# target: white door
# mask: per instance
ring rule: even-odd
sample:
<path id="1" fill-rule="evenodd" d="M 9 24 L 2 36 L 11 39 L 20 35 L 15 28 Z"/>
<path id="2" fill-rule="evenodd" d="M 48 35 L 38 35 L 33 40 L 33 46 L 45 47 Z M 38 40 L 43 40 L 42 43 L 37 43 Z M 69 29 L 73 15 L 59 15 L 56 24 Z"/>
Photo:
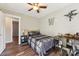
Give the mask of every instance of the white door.
<path id="1" fill-rule="evenodd" d="M 4 13 L 0 12 L 0 55 L 2 53 L 5 48 L 5 44 L 4 35 L 4 23 L 3 14 Z"/>

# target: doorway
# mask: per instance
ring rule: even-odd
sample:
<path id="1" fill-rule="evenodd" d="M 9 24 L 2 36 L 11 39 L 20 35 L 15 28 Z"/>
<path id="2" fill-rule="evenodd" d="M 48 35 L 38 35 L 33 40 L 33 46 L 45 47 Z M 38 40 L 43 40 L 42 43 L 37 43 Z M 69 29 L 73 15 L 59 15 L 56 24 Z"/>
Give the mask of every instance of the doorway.
<path id="1" fill-rule="evenodd" d="M 12 27 L 14 27 L 12 28 L 12 38 L 13 40 L 12 40 L 14 44 L 18 44 L 18 41 L 19 41 L 19 21 L 15 19 L 15 20 L 12 21 Z M 16 21 L 15 20 L 16 20 Z"/>
<path id="2" fill-rule="evenodd" d="M 20 43 L 20 35 L 21 37 L 20 32 L 20 20 L 21 18 L 17 16 L 12 15 L 8 15 L 8 13 L 5 18 L 5 33 L 6 43 L 6 48 L 8 43 L 10 45 L 12 46 L 17 44 L 21 44 Z M 11 42 L 12 44 L 13 45 L 10 44 Z M 10 46 L 9 45 L 9 47 L 10 47 Z M 15 44 L 15 43 L 16 43 L 16 44 Z"/>

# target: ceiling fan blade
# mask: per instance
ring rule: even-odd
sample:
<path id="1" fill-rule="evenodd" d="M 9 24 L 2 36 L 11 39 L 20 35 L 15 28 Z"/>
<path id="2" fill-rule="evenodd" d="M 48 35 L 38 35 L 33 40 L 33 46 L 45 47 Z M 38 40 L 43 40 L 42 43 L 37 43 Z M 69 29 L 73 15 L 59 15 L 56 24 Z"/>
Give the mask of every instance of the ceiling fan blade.
<path id="1" fill-rule="evenodd" d="M 31 8 L 27 11 L 30 11 L 34 8 Z"/>
<path id="2" fill-rule="evenodd" d="M 47 8 L 47 6 L 38 6 L 41 8 Z"/>
<path id="3" fill-rule="evenodd" d="M 28 3 L 30 5 L 34 5 L 32 3 Z"/>
<path id="4" fill-rule="evenodd" d="M 37 13 L 39 13 L 39 10 L 37 10 Z"/>

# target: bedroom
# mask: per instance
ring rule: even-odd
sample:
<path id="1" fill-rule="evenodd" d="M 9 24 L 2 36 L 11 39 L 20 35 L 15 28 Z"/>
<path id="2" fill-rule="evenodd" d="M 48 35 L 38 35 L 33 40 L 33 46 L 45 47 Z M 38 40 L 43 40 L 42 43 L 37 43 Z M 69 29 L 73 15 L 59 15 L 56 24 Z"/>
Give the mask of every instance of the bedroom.
<path id="1" fill-rule="evenodd" d="M 43 7 L 46 9 L 39 8 L 39 11 L 38 11 L 34 9 L 30 10 L 32 11 L 28 11 L 31 7 L 32 9 L 32 4 L 30 3 L 0 3 L 0 18 L 3 19 L 5 19 L 2 21 L 1 19 L 0 22 L 1 20 L 0 27 L 1 25 L 3 29 L 1 31 L 0 29 L 0 33 L 3 33 L 3 37 L 1 37 L 5 40 L 0 41 L 4 43 L 0 43 L 0 47 L 3 47 L 1 48 L 0 49 L 1 56 L 40 56 L 38 55 L 43 56 L 64 56 L 62 55 L 67 56 L 74 56 L 79 55 L 79 52 L 77 48 L 75 51 L 75 52 L 71 52 L 74 51 L 74 46 L 73 47 L 71 43 L 73 42 L 73 40 L 77 43 L 76 46 L 77 47 L 79 48 L 78 44 L 78 40 L 75 40 L 79 38 L 79 29 L 78 24 L 79 26 L 79 19 L 78 21 L 79 15 L 79 3 L 35 3 L 38 4 L 43 5 L 47 7 Z M 16 42 L 13 42 L 12 29 L 12 22 L 13 20 L 17 20 L 18 18 L 19 25 L 18 27 L 19 31 L 18 29 L 19 34 L 17 40 L 18 38 L 18 42 L 16 45 Z M 7 31 L 5 26 L 6 24 L 5 25 L 5 21 L 6 20 L 7 20 L 7 24 L 9 25 L 8 31 Z M 76 13 L 75 15 L 71 15 L 75 13 Z M 67 16 L 64 15 L 69 15 L 69 17 Z M 6 35 L 5 32 L 7 32 L 7 33 Z M 23 38 L 23 43 L 22 41 Z M 75 43 L 73 44 L 74 45 L 75 45 Z M 76 54 L 74 53 L 76 52 Z M 24 41 L 25 40 L 27 41 Z"/>

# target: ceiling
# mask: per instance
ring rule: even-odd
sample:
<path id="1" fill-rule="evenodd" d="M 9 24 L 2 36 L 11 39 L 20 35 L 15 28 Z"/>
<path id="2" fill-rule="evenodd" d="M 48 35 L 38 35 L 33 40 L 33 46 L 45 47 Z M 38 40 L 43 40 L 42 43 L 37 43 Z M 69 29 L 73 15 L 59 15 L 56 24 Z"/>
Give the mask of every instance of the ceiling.
<path id="1" fill-rule="evenodd" d="M 40 13 L 35 12 L 37 11 L 31 10 L 33 11 L 28 11 L 28 8 L 29 10 L 31 6 L 26 3 L 0 3 L 0 8 L 2 8 L 6 10 L 14 11 L 20 13 L 34 17 L 39 18 L 40 18 L 46 15 L 59 9 L 64 8 L 64 7 L 69 5 L 69 3 L 45 3 L 47 4 L 44 3 L 40 3 L 46 5 L 48 7 L 46 9 L 42 9 L 41 8 Z"/>

